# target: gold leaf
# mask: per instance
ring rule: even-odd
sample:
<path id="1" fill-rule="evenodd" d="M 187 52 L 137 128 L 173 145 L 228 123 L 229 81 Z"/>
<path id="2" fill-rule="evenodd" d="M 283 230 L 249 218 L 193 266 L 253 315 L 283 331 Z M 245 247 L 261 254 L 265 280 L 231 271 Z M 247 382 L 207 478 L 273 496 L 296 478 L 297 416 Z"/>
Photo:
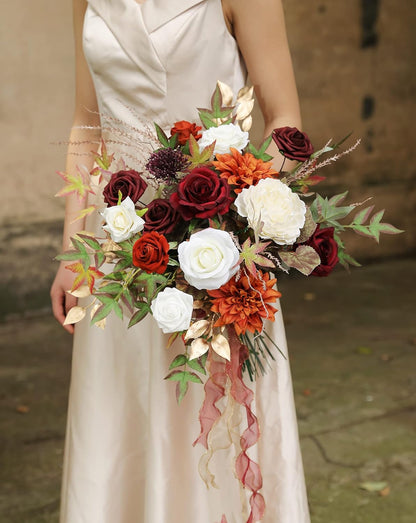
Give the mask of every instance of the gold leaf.
<path id="1" fill-rule="evenodd" d="M 68 293 L 77 298 L 83 298 L 88 296 L 91 294 L 89 289 L 88 285 L 83 285 L 77 289 L 73 291 L 69 290 Z"/>
<path id="2" fill-rule="evenodd" d="M 75 306 L 74 305 L 69 311 L 67 315 L 63 324 L 64 325 L 72 324 L 76 323 L 80 321 L 85 317 L 86 311 L 85 307 Z"/>
<path id="3" fill-rule="evenodd" d="M 102 246 L 102 248 L 106 258 L 106 261 L 109 262 L 115 259 L 117 256 L 113 251 L 117 251 L 123 249 L 117 243 L 110 239 L 108 239 Z"/>
<path id="4" fill-rule="evenodd" d="M 232 90 L 231 87 L 224 83 L 220 81 L 217 81 L 217 84 L 221 92 L 222 97 L 223 105 L 228 106 L 232 105 L 234 95 Z"/>
<path id="5" fill-rule="evenodd" d="M 190 349 L 190 353 L 189 358 L 190 360 L 195 359 L 201 356 L 207 352 L 209 348 L 210 344 L 205 339 L 201 338 L 197 338 L 192 341 Z"/>
<path id="6" fill-rule="evenodd" d="M 301 243 L 305 242 L 312 236 L 316 229 L 317 225 L 314 221 L 310 210 L 308 206 L 306 209 L 305 220 L 305 222 L 303 227 L 300 232 L 300 234 L 296 241 L 297 243 Z"/>
<path id="7" fill-rule="evenodd" d="M 220 356 L 228 360 L 229 362 L 230 358 L 230 348 L 229 343 L 226 337 L 221 334 L 217 334 L 212 338 L 211 343 L 213 350 Z"/>
<path id="8" fill-rule="evenodd" d="M 103 318 L 103 319 L 95 323 L 95 326 L 101 328 L 103 330 L 105 329 L 106 323 L 107 318 Z"/>
<path id="9" fill-rule="evenodd" d="M 186 341 L 190 339 L 198 338 L 204 334 L 207 330 L 209 326 L 209 321 L 205 320 L 199 320 L 192 324 L 189 329 L 188 329 L 184 338 L 185 340 Z"/>
<path id="10" fill-rule="evenodd" d="M 254 90 L 253 86 L 251 87 L 245 86 L 239 90 L 237 97 L 237 103 L 244 101 L 248 101 L 252 99 L 253 97 L 253 90 Z"/>
<path id="11" fill-rule="evenodd" d="M 237 120 L 243 120 L 248 117 L 251 113 L 253 109 L 254 105 L 254 100 L 250 100 L 252 101 L 245 101 L 238 104 L 236 112 L 236 116 Z"/>
<path id="12" fill-rule="evenodd" d="M 247 132 L 251 129 L 253 121 L 252 118 L 252 116 L 250 115 L 242 121 L 240 125 L 242 130 L 242 131 Z"/>
<path id="13" fill-rule="evenodd" d="M 101 305 L 98 301 L 92 308 L 90 312 L 90 315 L 91 319 L 92 319 L 95 313 Z"/>

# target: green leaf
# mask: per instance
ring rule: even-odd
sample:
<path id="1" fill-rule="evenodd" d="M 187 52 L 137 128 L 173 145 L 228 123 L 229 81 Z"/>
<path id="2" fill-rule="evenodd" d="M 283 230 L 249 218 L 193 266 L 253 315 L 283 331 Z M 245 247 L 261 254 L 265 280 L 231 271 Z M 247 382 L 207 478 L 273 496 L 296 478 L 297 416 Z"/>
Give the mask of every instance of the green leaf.
<path id="1" fill-rule="evenodd" d="M 165 378 L 166 380 L 175 381 L 188 381 L 196 383 L 202 383 L 202 381 L 199 376 L 192 372 L 186 371 L 173 370 L 172 372 L 168 374 Z"/>
<path id="2" fill-rule="evenodd" d="M 206 373 L 204 366 L 201 363 L 201 358 L 199 358 L 197 359 L 189 360 L 188 362 L 188 366 L 192 369 L 201 373 L 205 375 Z"/>
<path id="3" fill-rule="evenodd" d="M 91 321 L 92 325 L 103 319 L 107 317 L 111 312 L 113 308 L 112 306 L 112 302 L 111 302 L 104 304 L 97 309 Z"/>
<path id="4" fill-rule="evenodd" d="M 255 158 L 263 160 L 265 162 L 271 161 L 274 157 L 266 153 L 266 150 L 269 146 L 271 142 L 272 138 L 271 134 L 269 137 L 268 137 L 263 141 L 258 149 L 251 143 L 249 144 L 248 149 L 249 151 Z"/>
<path id="5" fill-rule="evenodd" d="M 188 382 L 186 381 L 180 381 L 177 383 L 176 390 L 176 396 L 177 402 L 179 405 L 186 394 L 186 393 L 188 389 Z"/>
<path id="6" fill-rule="evenodd" d="M 73 261 L 81 259 L 78 251 L 72 251 L 74 250 L 70 251 L 66 251 L 65 253 L 55 256 L 55 259 L 59 261 Z"/>
<path id="7" fill-rule="evenodd" d="M 113 303 L 113 309 L 116 315 L 121 319 L 123 319 L 123 313 L 122 309 L 119 304 L 115 300 Z"/>
<path id="8" fill-rule="evenodd" d="M 148 209 L 146 206 L 145 208 L 136 210 L 136 215 L 140 217 L 142 217 L 148 210 Z"/>
<path id="9" fill-rule="evenodd" d="M 122 284 L 118 283 L 109 283 L 97 289 L 99 293 L 100 292 L 112 294 L 118 294 L 123 288 Z"/>
<path id="10" fill-rule="evenodd" d="M 374 208 L 374 204 L 358 212 L 355 216 L 352 223 L 354 224 L 361 225 L 365 223 L 368 219 L 372 212 Z"/>
<path id="11" fill-rule="evenodd" d="M 129 328 L 133 326 L 137 323 L 141 321 L 150 311 L 150 308 L 148 304 L 144 302 L 138 302 L 140 303 L 136 303 L 136 307 L 140 309 L 134 313 L 129 322 L 128 327 Z"/>
<path id="12" fill-rule="evenodd" d="M 98 251 L 101 250 L 101 246 L 99 242 L 94 238 L 88 235 L 77 233 L 77 236 L 82 239 L 82 241 L 92 248 L 93 249 Z"/>
<path id="13" fill-rule="evenodd" d="M 188 360 L 185 354 L 180 354 L 176 356 L 172 362 L 169 367 L 170 370 L 175 368 L 186 364 Z"/>
<path id="14" fill-rule="evenodd" d="M 162 146 L 166 147 L 170 147 L 169 140 L 167 136 L 163 130 L 158 124 L 154 123 L 154 124 L 156 131 L 157 137 Z"/>

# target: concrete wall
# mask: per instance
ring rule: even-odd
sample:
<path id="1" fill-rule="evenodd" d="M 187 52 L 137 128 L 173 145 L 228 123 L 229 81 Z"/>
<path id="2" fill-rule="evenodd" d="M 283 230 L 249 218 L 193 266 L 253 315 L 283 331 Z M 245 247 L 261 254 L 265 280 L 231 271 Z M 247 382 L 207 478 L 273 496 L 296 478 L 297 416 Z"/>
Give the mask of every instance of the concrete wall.
<path id="1" fill-rule="evenodd" d="M 349 239 L 352 250 L 359 255 L 373 258 L 410 252 L 415 246 L 415 209 L 416 197 L 415 178 L 416 160 L 412 114 L 416 114 L 414 65 L 416 54 L 414 31 L 416 24 L 416 3 L 412 0 L 284 0 L 288 31 L 301 100 L 304 127 L 316 145 L 324 143 L 329 137 L 340 138 L 350 131 L 364 140 L 360 149 L 325 171 L 328 179 L 323 189 L 328 193 L 350 188 L 353 201 L 361 201 L 369 195 L 375 195 L 377 207 L 388 207 L 387 219 L 407 231 L 405 235 L 383 238 L 380 248 L 358 237 Z M 23 307 L 31 304 L 29 297 L 48 287 L 51 271 L 45 271 L 45 260 L 60 248 L 59 234 L 63 212 L 63 201 L 52 196 L 62 184 L 54 172 L 64 167 L 65 147 L 51 142 L 65 141 L 71 124 L 73 92 L 73 51 L 70 1 L 39 0 L 35 2 L 2 0 L 2 26 L 0 41 L 3 52 L 0 63 L 3 79 L 0 95 L 0 122 L 3 166 L 2 185 L 3 202 L 0 208 L 1 254 L 15 253 L 13 265 L 4 257 L 7 276 L 0 289 L 4 297 L 16 293 L 9 288 L 24 285 Z M 9 299 L 2 299 L 5 309 L 13 308 Z"/>

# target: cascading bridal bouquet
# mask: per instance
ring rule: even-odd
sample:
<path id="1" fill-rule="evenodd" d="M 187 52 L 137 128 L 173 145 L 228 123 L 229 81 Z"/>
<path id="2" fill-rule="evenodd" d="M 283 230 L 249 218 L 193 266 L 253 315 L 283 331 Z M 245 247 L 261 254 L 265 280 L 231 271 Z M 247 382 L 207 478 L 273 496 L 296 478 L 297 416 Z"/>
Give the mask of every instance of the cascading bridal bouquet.
<path id="1" fill-rule="evenodd" d="M 210 457 L 215 449 L 211 432 L 221 423 L 232 423 L 232 411 L 241 408 L 247 415 L 247 428 L 231 442 L 237 449 L 236 476 L 250 493 L 250 522 L 262 520 L 265 503 L 260 491 L 262 484 L 261 470 L 246 452 L 260 437 L 260 429 L 252 408 L 253 393 L 242 376 L 245 372 L 252 381 L 265 367 L 265 359 L 274 359 L 276 345 L 267 332 L 267 322 L 273 322 L 279 293 L 276 287 L 276 273 L 294 268 L 306 275 L 327 276 L 339 262 L 345 266 L 358 264 L 345 250 L 341 235 L 347 228 L 378 241 L 381 233 L 395 234 L 402 231 L 382 221 L 383 211 L 373 213 L 374 205 L 354 212 L 358 204 L 343 205 L 347 192 L 326 199 L 310 189 L 324 178 L 314 173 L 356 147 L 320 160 L 342 144 L 328 144 L 315 152 L 306 134 L 289 127 L 277 129 L 257 148 L 248 140 L 253 104 L 252 89 L 242 88 L 235 102 L 229 87 L 219 82 L 213 95 L 211 108 L 198 110 L 202 126 L 185 121 L 176 122 L 168 135 L 155 123 L 159 147 L 149 155 L 144 173 L 127 168 L 114 169 L 114 155 L 109 155 L 104 141 L 90 175 L 103 185 L 103 209 L 98 209 L 103 219 L 102 238 L 84 231 L 72 238 L 73 249 L 58 256 L 58 260 L 73 261 L 66 266 L 77 275 L 70 293 L 78 297 L 92 296 L 90 304 L 72 307 L 65 323 L 76 323 L 85 317 L 89 308 L 93 324 L 103 328 L 109 313 L 130 317 L 129 328 L 151 313 L 164 333 L 169 334 L 168 347 L 180 335 L 183 340 L 183 353 L 174 356 L 166 379 L 175 382 L 178 403 L 185 396 L 190 382 L 204 384 L 205 397 L 200 413 L 201 432 L 195 443 L 201 443 L 208 451 L 201 461 L 200 472 L 207 484 L 215 484 L 209 469 Z M 59 195 L 75 192 L 81 199 L 94 190 L 81 169 L 76 175 L 61 174 L 67 183 Z M 285 173 L 275 170 L 268 149 L 273 140 L 284 158 L 296 161 L 295 169 Z M 150 182 L 158 186 L 156 196 L 145 206 L 140 200 Z M 98 211 L 91 205 L 79 217 Z M 343 220 L 353 214 L 348 224 Z M 235 435 L 230 425 L 227 433 Z"/>

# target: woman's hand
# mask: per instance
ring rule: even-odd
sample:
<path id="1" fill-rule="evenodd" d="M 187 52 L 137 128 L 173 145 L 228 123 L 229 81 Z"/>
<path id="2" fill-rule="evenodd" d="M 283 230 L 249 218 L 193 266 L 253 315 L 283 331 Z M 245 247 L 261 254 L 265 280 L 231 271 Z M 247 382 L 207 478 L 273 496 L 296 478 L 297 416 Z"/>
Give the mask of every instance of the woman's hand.
<path id="1" fill-rule="evenodd" d="M 70 333 L 73 334 L 74 330 L 74 325 L 63 325 L 66 316 L 71 308 L 77 304 L 77 299 L 66 291 L 71 289 L 75 276 L 72 272 L 66 269 L 66 262 L 61 262 L 50 291 L 53 313 L 58 322 Z"/>

